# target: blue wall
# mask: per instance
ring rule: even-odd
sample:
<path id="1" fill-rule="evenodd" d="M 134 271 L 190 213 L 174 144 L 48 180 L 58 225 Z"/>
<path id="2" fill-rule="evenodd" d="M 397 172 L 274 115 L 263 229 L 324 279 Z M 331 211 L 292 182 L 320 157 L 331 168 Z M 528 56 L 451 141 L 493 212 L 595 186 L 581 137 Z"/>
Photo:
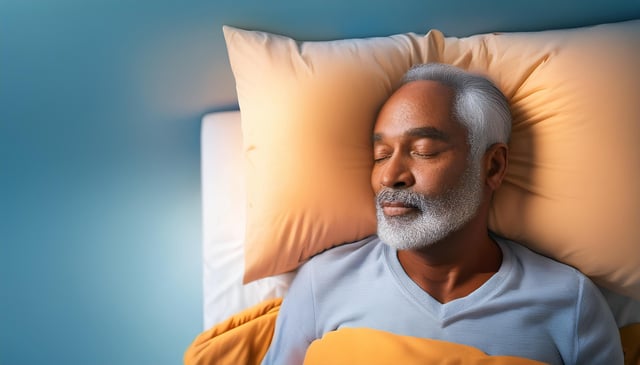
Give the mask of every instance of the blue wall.
<path id="1" fill-rule="evenodd" d="M 41 364 L 181 364 L 183 351 L 202 329 L 201 250 L 201 215 L 199 161 L 199 118 L 208 111 L 233 107 L 236 98 L 221 31 L 222 24 L 289 34 L 304 40 L 391 34 L 410 31 L 421 33 L 435 27 L 450 35 L 461 36 L 479 32 L 540 29 L 581 25 L 640 17 L 640 2 L 624 0 L 583 2 L 536 1 L 530 2 L 466 1 L 353 1 L 139 0 L 1 0 L 0 11 L 0 365 Z"/>

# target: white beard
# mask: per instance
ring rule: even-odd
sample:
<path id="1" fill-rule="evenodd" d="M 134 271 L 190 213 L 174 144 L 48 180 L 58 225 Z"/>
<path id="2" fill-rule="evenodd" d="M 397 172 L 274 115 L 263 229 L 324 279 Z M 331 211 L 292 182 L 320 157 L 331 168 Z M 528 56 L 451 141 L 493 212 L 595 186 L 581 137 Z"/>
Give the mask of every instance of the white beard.
<path id="1" fill-rule="evenodd" d="M 471 161 L 461 178 L 458 184 L 439 196 L 430 197 L 408 190 L 384 188 L 376 195 L 376 209 L 378 224 L 377 232 L 380 239 L 385 243 L 399 250 L 416 249 L 426 247 L 440 241 L 466 224 L 475 216 L 482 201 L 483 189 L 483 184 L 481 180 L 481 158 L 476 161 Z M 410 206 L 416 207 L 417 214 L 398 216 L 385 216 L 381 206 L 381 202 L 392 201 L 403 202 Z"/>

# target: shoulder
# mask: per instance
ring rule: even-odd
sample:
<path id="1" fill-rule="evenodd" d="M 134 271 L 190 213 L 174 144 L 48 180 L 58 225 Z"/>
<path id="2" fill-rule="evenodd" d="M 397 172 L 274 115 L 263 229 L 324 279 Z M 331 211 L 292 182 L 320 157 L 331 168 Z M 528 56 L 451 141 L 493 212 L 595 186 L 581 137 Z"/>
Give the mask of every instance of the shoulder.
<path id="1" fill-rule="evenodd" d="M 579 271 L 571 266 L 560 262 L 536 252 L 521 244 L 501 237 L 495 237 L 503 250 L 509 250 L 517 264 L 527 271 L 533 271 L 540 275 L 547 276 L 555 276 L 560 275 L 563 277 L 575 277 L 576 280 L 580 279 L 585 276 Z"/>
<path id="2" fill-rule="evenodd" d="M 502 248 L 510 250 L 513 256 L 514 265 L 519 268 L 515 270 L 521 272 L 521 280 L 528 285 L 539 287 L 550 293 L 554 291 L 560 295 L 564 295 L 569 299 L 574 300 L 577 306 L 585 307 L 608 308 L 608 305 L 600 289 L 594 284 L 592 280 L 580 271 L 573 267 L 537 253 L 522 245 L 512 241 L 502 238 L 497 238 Z"/>
<path id="3" fill-rule="evenodd" d="M 382 260 L 384 245 L 376 236 L 371 236 L 362 240 L 337 246 L 314 256 L 300 267 L 294 279 L 289 292 L 299 290 L 310 290 L 315 298 L 319 296 L 326 298 L 333 295 L 338 295 L 340 291 L 358 284 L 360 279 L 367 276 L 371 277 L 371 273 L 379 270 Z"/>
<path id="4" fill-rule="evenodd" d="M 312 257 L 311 259 L 301 266 L 299 274 L 303 274 L 306 272 L 315 272 L 319 268 L 323 269 L 321 271 L 326 272 L 329 268 L 335 270 L 346 270 L 353 269 L 356 263 L 360 263 L 367 260 L 370 257 L 380 252 L 382 243 L 376 236 L 370 236 L 362 240 L 344 244 L 324 251 Z"/>
<path id="5" fill-rule="evenodd" d="M 553 300 L 564 299 L 567 305 L 573 306 L 576 311 L 580 312 L 582 307 L 594 308 L 599 309 L 609 308 L 601 292 L 590 278 L 577 269 L 573 267 L 540 254 L 518 243 L 501 238 L 497 238 L 503 250 L 508 249 L 512 253 L 515 269 L 515 274 L 527 290 L 540 290 L 546 293 L 545 297 Z"/>
<path id="6" fill-rule="evenodd" d="M 572 301 L 576 300 L 583 295 L 586 286 L 589 292 L 592 285 L 589 278 L 575 268 L 538 253 L 516 242 L 504 238 L 494 237 L 501 247 L 510 257 L 513 275 L 520 281 L 523 287 L 529 290 L 539 289 L 543 290 L 550 295 L 556 295 Z"/>

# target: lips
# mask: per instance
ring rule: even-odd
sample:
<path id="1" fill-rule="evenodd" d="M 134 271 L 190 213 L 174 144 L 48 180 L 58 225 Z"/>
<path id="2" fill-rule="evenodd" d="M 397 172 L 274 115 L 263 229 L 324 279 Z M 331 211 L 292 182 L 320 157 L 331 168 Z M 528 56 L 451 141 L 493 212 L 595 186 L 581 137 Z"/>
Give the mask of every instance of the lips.
<path id="1" fill-rule="evenodd" d="M 391 201 L 381 202 L 380 205 L 384 214 L 389 217 L 400 216 L 409 214 L 413 213 L 417 211 L 416 207 L 403 202 Z"/>

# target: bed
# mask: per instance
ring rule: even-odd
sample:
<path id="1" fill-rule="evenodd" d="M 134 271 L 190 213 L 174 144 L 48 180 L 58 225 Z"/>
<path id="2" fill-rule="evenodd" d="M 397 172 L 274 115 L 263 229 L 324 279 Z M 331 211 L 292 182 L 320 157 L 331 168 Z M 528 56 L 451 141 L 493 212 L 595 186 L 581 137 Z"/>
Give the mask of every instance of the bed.
<path id="1" fill-rule="evenodd" d="M 496 196 L 490 228 L 524 243 L 535 250 L 580 269 L 600 286 L 622 332 L 627 363 L 638 363 L 640 308 L 640 231 L 636 221 L 640 213 L 640 148 L 635 141 L 640 134 L 640 111 L 636 105 L 640 89 L 640 20 L 566 30 L 505 34 L 481 34 L 464 38 L 447 37 L 436 30 L 421 35 L 407 34 L 376 38 L 325 42 L 300 42 L 282 35 L 224 27 L 241 109 L 205 115 L 202 124 L 203 254 L 204 332 L 186 353 L 185 363 L 258 362 L 267 347 L 274 317 L 298 266 L 310 257 L 328 248 L 369 235 L 376 224 L 371 216 L 371 196 L 363 181 L 368 171 L 368 127 L 376 106 L 390 93 L 400 75 L 415 62 L 444 62 L 487 74 L 494 79 L 511 102 L 514 121 L 510 166 L 504 188 Z M 347 206 L 341 207 L 342 215 L 333 214 L 322 204 L 328 199 L 316 182 L 345 178 L 345 171 L 352 185 L 347 192 Z M 332 140 L 355 141 L 336 154 L 347 157 L 338 167 L 327 165 L 318 151 L 329 136 Z M 471 351 L 468 359 L 489 364 L 484 356 Z M 304 160 L 291 157 L 291 151 L 305 150 Z M 316 166 L 311 173 L 290 173 L 309 170 L 309 158 Z M 284 187 L 277 177 L 284 175 L 288 180 Z M 267 338 L 266 343 L 255 344 L 254 338 Z M 359 107 L 334 107 L 342 102 Z M 593 165 L 599 166 L 599 174 L 590 173 Z M 594 145 L 604 152 L 593 156 Z M 291 186 L 304 191 L 295 195 Z"/>

